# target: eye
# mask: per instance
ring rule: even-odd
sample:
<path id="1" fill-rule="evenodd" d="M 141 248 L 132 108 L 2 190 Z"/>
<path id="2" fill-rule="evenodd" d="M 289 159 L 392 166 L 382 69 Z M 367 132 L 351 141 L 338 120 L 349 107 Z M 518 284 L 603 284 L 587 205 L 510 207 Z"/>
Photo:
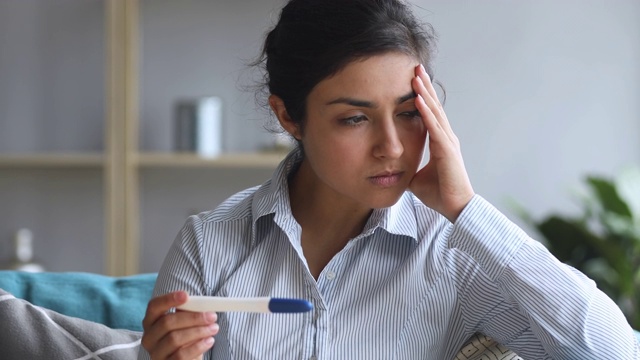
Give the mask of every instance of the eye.
<path id="1" fill-rule="evenodd" d="M 367 120 L 366 116 L 362 115 L 358 115 L 356 116 L 349 117 L 347 118 L 341 119 L 341 123 L 348 126 L 356 126 L 361 123 Z"/>
<path id="2" fill-rule="evenodd" d="M 410 111 L 404 112 L 399 114 L 399 116 L 404 117 L 410 120 L 419 119 L 423 118 L 418 110 L 413 110 L 415 111 Z"/>

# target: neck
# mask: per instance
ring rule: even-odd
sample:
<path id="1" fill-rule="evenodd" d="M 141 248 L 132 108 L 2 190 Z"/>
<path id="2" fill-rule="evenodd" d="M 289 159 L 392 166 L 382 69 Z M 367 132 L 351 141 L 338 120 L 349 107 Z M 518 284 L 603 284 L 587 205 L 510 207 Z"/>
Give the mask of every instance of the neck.
<path id="1" fill-rule="evenodd" d="M 292 214 L 304 230 L 315 232 L 314 230 L 321 230 L 323 234 L 340 235 L 347 240 L 358 235 L 364 227 L 372 210 L 329 189 L 315 177 L 307 162 L 303 160 L 298 170 L 290 180 L 289 190 Z"/>
<path id="2" fill-rule="evenodd" d="M 348 241 L 361 233 L 372 210 L 361 205 L 327 188 L 315 175 L 304 159 L 298 170 L 290 180 L 289 192 L 292 212 L 294 217 L 301 226 L 302 230 L 301 241 L 302 249 L 312 276 L 317 279 L 321 272 L 334 256 L 345 247 Z"/>

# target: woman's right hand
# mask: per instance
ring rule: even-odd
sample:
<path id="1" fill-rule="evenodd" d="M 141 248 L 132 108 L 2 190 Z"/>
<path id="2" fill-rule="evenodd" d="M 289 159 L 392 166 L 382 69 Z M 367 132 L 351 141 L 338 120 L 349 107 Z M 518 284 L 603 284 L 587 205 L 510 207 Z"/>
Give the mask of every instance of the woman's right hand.
<path id="1" fill-rule="evenodd" d="M 144 331 L 141 342 L 142 347 L 147 350 L 153 360 L 162 359 L 200 359 L 204 353 L 213 346 L 214 340 L 213 336 L 218 333 L 217 315 L 213 313 L 206 313 L 179 311 L 168 313 L 170 309 L 185 303 L 188 298 L 188 294 L 182 290 L 153 298 L 148 305 L 143 324 Z"/>

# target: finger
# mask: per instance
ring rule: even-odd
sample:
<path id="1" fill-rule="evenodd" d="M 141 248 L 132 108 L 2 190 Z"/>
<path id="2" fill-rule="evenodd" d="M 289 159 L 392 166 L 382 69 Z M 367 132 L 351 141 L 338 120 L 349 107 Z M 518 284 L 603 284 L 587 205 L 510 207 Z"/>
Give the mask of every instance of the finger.
<path id="1" fill-rule="evenodd" d="M 168 358 L 191 359 L 195 358 L 200 355 L 212 346 L 214 342 L 213 336 L 218 333 L 219 329 L 218 324 L 210 324 L 212 325 L 194 327 L 170 332 L 161 340 L 153 350 L 154 358 L 164 359 Z"/>
<path id="2" fill-rule="evenodd" d="M 451 138 L 454 134 L 447 117 L 441 102 L 439 100 L 435 89 L 432 84 L 431 79 L 425 69 L 423 65 L 419 65 L 416 69 L 416 75 L 419 81 L 429 95 L 432 100 L 432 103 L 426 97 L 425 99 L 428 105 L 432 106 L 438 110 L 434 112 L 438 117 L 443 127 Z"/>
<path id="3" fill-rule="evenodd" d="M 420 76 L 416 76 L 414 82 L 414 90 L 422 95 L 426 103 L 435 115 L 441 120 L 441 118 L 446 118 L 444 111 L 435 94 L 435 92 L 429 81 L 428 75 L 424 74 L 428 77 L 426 81 Z"/>
<path id="4" fill-rule="evenodd" d="M 429 94 L 435 101 L 440 108 L 442 107 L 437 95 L 436 91 L 431 82 L 431 79 L 426 70 L 422 64 L 421 64 L 416 67 L 416 71 L 415 72 L 417 77 L 419 77 L 422 81 L 425 87 L 425 88 Z"/>
<path id="5" fill-rule="evenodd" d="M 450 126 L 448 120 L 444 111 L 440 105 L 436 102 L 437 100 L 432 97 L 427 90 L 424 83 L 421 78 L 417 76 L 414 80 L 414 89 L 417 93 L 422 95 L 424 101 L 427 106 L 435 116 L 440 128 L 442 128 L 444 133 L 451 142 L 457 143 L 457 139 Z"/>
<path id="6" fill-rule="evenodd" d="M 145 329 L 142 340 L 142 344 L 145 349 L 153 349 L 157 347 L 172 333 L 195 328 L 217 327 L 217 314 L 213 313 L 191 312 L 179 311 L 174 313 L 165 314 L 150 327 Z M 194 335 L 192 331 L 181 335 L 179 334 L 174 336 Z M 196 340 L 198 338 L 191 338 L 190 341 Z M 182 346 L 187 342 L 183 341 Z"/>
<path id="7" fill-rule="evenodd" d="M 429 139 L 430 143 L 440 141 L 440 139 L 447 138 L 447 136 L 437 119 L 431 108 L 427 104 L 423 96 L 419 92 L 416 96 L 415 103 L 416 107 L 422 116 L 424 124 L 429 135 Z"/>
<path id="8" fill-rule="evenodd" d="M 438 119 L 440 113 L 432 98 L 427 91 L 420 77 L 417 76 L 413 78 L 412 84 L 416 94 L 415 105 L 423 117 L 423 121 L 431 137 L 438 137 L 443 135 L 446 136 L 445 130 Z"/>
<path id="9" fill-rule="evenodd" d="M 187 301 L 188 297 L 187 293 L 183 291 L 178 291 L 156 297 L 149 301 L 143 321 L 143 327 L 145 330 L 150 327 L 160 318 L 167 313 L 170 309 L 185 303 Z"/>

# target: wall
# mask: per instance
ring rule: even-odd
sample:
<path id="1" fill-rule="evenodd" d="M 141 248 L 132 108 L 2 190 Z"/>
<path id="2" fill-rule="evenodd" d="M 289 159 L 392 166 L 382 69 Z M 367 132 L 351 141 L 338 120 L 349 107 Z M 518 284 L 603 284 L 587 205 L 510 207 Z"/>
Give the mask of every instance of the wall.
<path id="1" fill-rule="evenodd" d="M 575 212 L 571 195 L 585 173 L 613 174 L 625 165 L 640 163 L 640 2 L 633 0 L 496 1 L 415 1 L 419 15 L 434 26 L 439 36 L 439 52 L 435 62 L 436 75 L 447 90 L 446 112 L 462 144 L 466 165 L 476 191 L 518 222 L 508 201 L 513 198 L 538 217 L 551 211 Z M 275 10 L 282 1 L 249 0 L 237 1 L 193 1 L 143 0 L 141 59 L 141 149 L 167 152 L 172 149 L 172 104 L 177 98 L 218 94 L 225 102 L 225 146 L 228 151 L 251 151 L 270 142 L 271 137 L 262 130 L 264 111 L 255 107 L 253 93 L 245 91 L 253 75 L 243 64 L 257 55 L 265 27 L 277 18 Z M 141 271 L 156 271 L 187 214 L 210 208 L 238 189 L 262 182 L 271 172 L 242 170 L 218 172 L 211 170 L 158 169 L 141 171 L 143 253 Z M 10 106 L 12 117 L 7 115 L 8 100 L 24 101 L 14 87 L 0 85 L 0 151 L 23 150 L 21 136 L 40 145 L 41 139 L 31 140 L 31 121 L 49 110 L 35 98 L 20 110 Z M 10 194 L 22 177 L 43 175 L 10 172 L 9 179 L 0 183 L 3 216 L 0 224 L 0 257 L 6 255 L 10 232 L 19 222 L 16 213 L 23 218 L 28 214 L 15 207 L 35 210 L 34 218 L 44 218 L 60 210 L 34 195 L 18 198 Z M 0 36 L 0 79 L 5 79 L 12 71 L 6 61 L 5 42 Z M 60 182 L 89 181 L 96 192 L 98 174 L 76 174 Z M 21 82 L 33 90 L 50 72 L 36 72 L 35 79 L 24 73 Z M 38 22 L 34 10 L 25 9 L 11 24 Z M 45 44 L 48 37 L 21 26 L 17 36 L 36 37 Z M 94 246 L 96 266 L 83 265 L 82 269 L 101 271 L 102 253 Z M 25 61 L 43 61 L 34 47 L 25 53 Z M 6 23 L 6 2 L 0 3 L 0 25 Z M 25 181 L 20 190 L 26 194 L 33 184 Z M 85 234 L 97 233 L 101 226 L 92 225 Z M 40 255 L 53 250 L 39 244 Z M 86 149 L 103 145 L 79 144 Z M 37 231 L 50 232 L 52 224 Z M 93 211 L 92 219 L 103 214 Z M 18 123 L 15 113 L 25 119 Z M 96 89 L 92 96 L 104 95 Z M 62 147 L 67 141 L 61 141 L 55 148 Z M 64 263 L 55 269 L 68 269 Z M 80 221 L 74 226 L 87 226 Z"/>
<path id="2" fill-rule="evenodd" d="M 551 211 L 575 211 L 571 195 L 587 173 L 611 175 L 626 165 L 640 165 L 640 24 L 640 1 L 565 0 L 561 1 L 539 1 L 423 2 L 425 18 L 431 22 L 440 34 L 440 50 L 436 71 L 448 90 L 447 113 L 462 143 L 467 167 L 476 190 L 506 212 L 512 212 L 507 200 L 512 197 L 538 216 Z"/>

